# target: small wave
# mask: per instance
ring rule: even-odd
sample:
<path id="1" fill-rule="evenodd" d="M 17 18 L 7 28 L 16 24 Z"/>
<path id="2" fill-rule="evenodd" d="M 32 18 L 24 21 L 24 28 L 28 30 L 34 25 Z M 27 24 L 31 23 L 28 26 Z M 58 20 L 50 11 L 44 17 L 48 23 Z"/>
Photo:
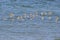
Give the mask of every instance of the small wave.
<path id="1" fill-rule="evenodd" d="M 54 0 L 46 0 L 49 1 L 56 1 Z"/>
<path id="2" fill-rule="evenodd" d="M 22 5 L 22 7 L 30 8 L 34 8 L 32 6 L 28 5 Z"/>

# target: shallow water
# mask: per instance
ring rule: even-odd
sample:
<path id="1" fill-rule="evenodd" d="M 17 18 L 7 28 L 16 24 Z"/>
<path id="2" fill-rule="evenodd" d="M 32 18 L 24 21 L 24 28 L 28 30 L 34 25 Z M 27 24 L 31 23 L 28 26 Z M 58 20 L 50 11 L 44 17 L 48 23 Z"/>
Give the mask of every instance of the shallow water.
<path id="1" fill-rule="evenodd" d="M 59 38 L 60 36 L 60 24 L 59 26 L 60 22 L 60 21 L 57 23 L 55 23 L 55 18 L 56 16 L 60 16 L 60 0 L 0 0 L 0 34 L 0 40 L 54 40 L 55 38 Z M 39 14 L 42 12 L 46 11 L 50 11 L 54 12 L 53 17 L 52 15 L 52 20 L 50 21 L 46 18 L 49 16 L 45 17 L 46 19 L 43 21 L 40 20 L 39 17 L 37 17 L 33 20 L 32 21 L 27 18 L 26 20 L 18 22 L 16 19 L 12 22 L 9 20 L 6 21 L 2 20 L 1 19 L 2 18 L 4 17 L 9 18 L 9 16 L 8 16 L 11 12 L 14 13 L 15 17 L 21 15 L 23 15 L 25 13 L 30 14 L 28 13 L 32 13 L 32 14 L 36 12 L 37 10 Z"/>

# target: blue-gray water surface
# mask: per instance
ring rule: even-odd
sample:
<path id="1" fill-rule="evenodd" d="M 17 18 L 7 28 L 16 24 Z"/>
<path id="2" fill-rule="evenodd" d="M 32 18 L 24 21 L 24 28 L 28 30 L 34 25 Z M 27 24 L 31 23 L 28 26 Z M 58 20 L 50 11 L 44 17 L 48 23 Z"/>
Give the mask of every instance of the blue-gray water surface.
<path id="1" fill-rule="evenodd" d="M 57 23 L 55 23 L 55 17 L 58 16 L 60 17 L 60 0 L 0 0 L 0 40 L 54 40 L 58 38 L 60 38 L 60 21 Z M 2 20 L 3 17 L 8 18 L 9 18 L 9 14 L 12 13 L 14 13 L 15 17 L 18 16 L 20 16 L 24 14 L 25 13 L 29 14 L 30 13 L 34 14 L 36 12 L 38 11 L 39 15 L 42 11 L 43 12 L 47 11 L 45 12 L 50 11 L 54 12 L 52 18 L 52 20 L 50 21 L 47 20 L 48 15 L 47 17 L 46 17 L 44 21 L 41 21 L 40 17 L 36 17 L 34 20 L 30 20 L 28 19 L 18 22 L 19 21 L 15 19 L 15 20 L 11 22 L 10 20 L 5 20 L 7 21 Z"/>

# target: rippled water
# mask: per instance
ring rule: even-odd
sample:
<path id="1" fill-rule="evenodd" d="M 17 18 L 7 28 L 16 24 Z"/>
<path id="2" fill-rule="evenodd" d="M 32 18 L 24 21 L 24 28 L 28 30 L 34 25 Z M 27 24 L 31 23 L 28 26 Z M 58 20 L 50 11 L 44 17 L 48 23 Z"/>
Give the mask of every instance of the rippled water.
<path id="1" fill-rule="evenodd" d="M 55 23 L 55 16 L 60 16 L 60 0 L 0 0 L 0 36 L 0 40 L 54 40 L 55 38 L 59 38 L 60 36 L 60 24 L 59 26 L 60 22 L 59 23 Z M 8 21 L 10 20 L 6 21 L 1 20 L 1 18 L 5 17 L 8 18 L 9 17 L 8 14 L 12 12 L 13 13 L 15 14 L 15 17 L 19 15 L 21 15 L 25 13 L 26 11 L 27 14 L 32 13 L 36 13 L 34 12 L 38 11 L 38 13 L 46 11 L 50 11 L 54 12 L 53 16 L 52 17 L 53 21 L 52 19 L 52 23 L 48 23 L 47 21 L 49 20 L 46 21 L 45 19 L 43 23 L 39 18 L 34 19 L 36 20 L 31 21 L 27 19 L 27 21 L 23 21 L 19 23 L 17 21 L 16 23 L 16 19 L 14 22 Z M 45 24 L 45 22 L 46 22 L 46 23 Z"/>

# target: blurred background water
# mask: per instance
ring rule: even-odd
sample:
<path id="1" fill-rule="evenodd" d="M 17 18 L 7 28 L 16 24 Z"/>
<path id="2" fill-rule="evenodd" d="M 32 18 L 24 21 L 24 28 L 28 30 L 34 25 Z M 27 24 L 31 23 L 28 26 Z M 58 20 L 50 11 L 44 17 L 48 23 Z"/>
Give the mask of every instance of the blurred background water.
<path id="1" fill-rule="evenodd" d="M 54 40 L 55 38 L 59 38 L 60 37 L 60 25 L 59 26 L 60 22 L 57 24 L 57 23 L 55 23 L 55 19 L 54 18 L 55 18 L 55 15 L 60 16 L 60 0 L 0 0 L 0 19 L 1 19 L 2 17 L 5 17 L 8 18 L 9 17 L 8 14 L 10 14 L 11 12 L 14 13 L 14 15 L 18 16 L 18 15 L 21 15 L 24 14 L 26 12 L 28 15 L 29 13 L 35 13 L 37 10 L 39 14 L 40 12 L 44 12 L 44 11 L 51 11 L 55 13 L 54 13 L 52 18 L 54 19 L 52 20 L 53 22 L 52 23 L 48 23 L 47 21 L 49 20 L 46 21 L 46 20 L 43 20 L 46 21 L 46 22 L 43 22 L 41 20 L 39 20 L 39 18 L 37 18 L 35 20 L 31 21 L 27 19 L 27 21 L 22 21 L 22 22 L 20 22 L 20 23 L 16 22 L 16 20 L 13 22 L 11 23 L 12 22 L 7 20 L 7 21 L 0 20 L 0 40 Z M 46 23 L 47 22 L 47 23 Z"/>

